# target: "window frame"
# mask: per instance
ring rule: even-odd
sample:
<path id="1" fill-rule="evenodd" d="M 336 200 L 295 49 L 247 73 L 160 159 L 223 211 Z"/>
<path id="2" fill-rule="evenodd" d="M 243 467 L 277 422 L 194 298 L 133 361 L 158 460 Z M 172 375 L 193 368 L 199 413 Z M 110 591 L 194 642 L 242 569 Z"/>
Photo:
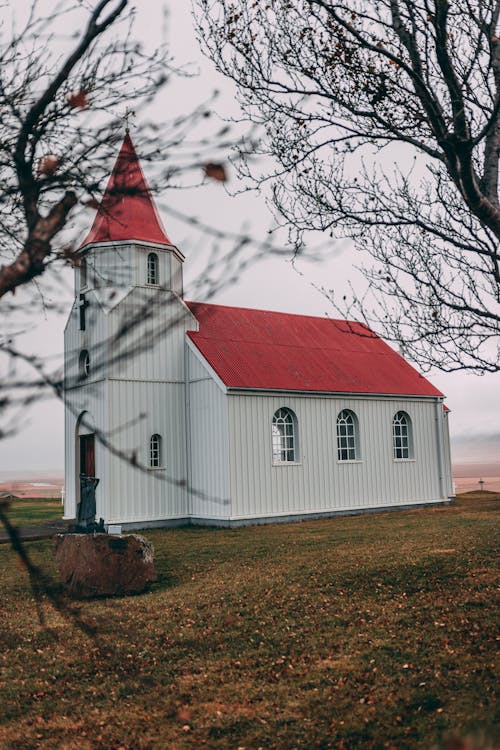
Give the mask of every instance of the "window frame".
<path id="1" fill-rule="evenodd" d="M 149 469 L 156 470 L 163 468 L 163 462 L 162 437 L 159 433 L 155 433 L 150 436 L 149 443 L 149 456 L 148 463 Z"/>
<path id="2" fill-rule="evenodd" d="M 156 252 L 151 252 L 147 254 L 146 279 L 146 284 L 149 286 L 160 286 L 160 280 L 159 257 Z"/>
<path id="3" fill-rule="evenodd" d="M 298 422 L 297 417 L 293 410 L 288 407 L 279 407 L 273 414 L 271 425 L 271 446 L 272 462 L 273 466 L 285 466 L 296 465 L 300 463 L 298 432 Z M 283 431 L 280 430 L 280 425 L 283 425 Z"/>
<path id="4" fill-rule="evenodd" d="M 357 415 L 352 409 L 344 408 L 337 414 L 336 423 L 336 440 L 337 462 L 342 464 L 349 463 L 357 463 L 361 462 L 361 458 L 359 428 L 359 421 Z M 345 451 L 346 455 L 342 455 Z"/>
<path id="5" fill-rule="evenodd" d="M 394 415 L 392 421 L 392 438 L 393 460 L 397 462 L 414 461 L 414 455 L 413 428 L 410 415 L 405 410 L 398 410 Z M 402 455 L 397 455 L 399 451 Z"/>

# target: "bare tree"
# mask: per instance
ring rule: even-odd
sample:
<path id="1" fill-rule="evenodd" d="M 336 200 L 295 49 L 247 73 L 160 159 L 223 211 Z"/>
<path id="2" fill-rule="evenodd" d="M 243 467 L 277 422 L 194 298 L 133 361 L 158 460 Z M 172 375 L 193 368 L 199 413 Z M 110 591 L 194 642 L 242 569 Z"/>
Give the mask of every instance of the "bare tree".
<path id="1" fill-rule="evenodd" d="M 102 0 L 85 3 L 63 0 L 45 16 L 43 0 L 33 0 L 25 20 L 14 19 L 14 33 L 7 21 L 0 28 L 0 199 L 3 207 L 0 216 L 0 358 L 5 368 L 0 385 L 0 440 L 19 431 L 20 416 L 32 402 L 46 395 L 61 397 L 65 385 L 60 367 L 18 345 L 17 333 L 22 333 L 30 316 L 36 318 L 43 308 L 66 309 L 73 293 L 65 287 L 64 267 L 80 265 L 78 222 L 80 216 L 97 207 L 133 110 L 141 112 L 139 141 L 142 161 L 150 161 L 158 190 L 175 181 L 177 187 L 191 171 L 197 183 L 206 179 L 223 182 L 228 178 L 221 158 L 235 139 L 228 125 L 207 127 L 212 96 L 184 115 L 159 124 L 147 120 L 147 107 L 168 82 L 171 75 L 185 72 L 174 67 L 165 46 L 148 53 L 133 37 L 133 14 L 128 0 Z M 184 215 L 179 218 L 211 240 L 212 252 L 208 254 L 206 272 L 199 285 L 207 298 L 235 279 L 250 259 L 275 251 L 271 239 L 260 242 L 246 233 L 228 233 L 199 222 L 195 215 Z M 166 332 L 162 316 L 154 317 L 165 300 L 160 287 L 156 298 L 139 305 L 135 315 L 125 320 L 114 337 L 92 351 L 94 372 L 140 354 Z M 8 515 L 7 503 L 0 502 L 0 519 L 17 554 L 28 570 L 37 602 L 43 592 L 61 612 L 76 616 L 60 597 L 59 587 L 32 561 Z M 96 436 L 109 452 L 141 469 L 146 469 L 134 453 L 118 450 L 112 436 L 96 429 Z M 183 485 L 183 481 L 163 476 L 164 481 Z M 146 325 L 149 336 L 139 336 Z"/>
<path id="2" fill-rule="evenodd" d="M 1 312 L 0 351 L 6 370 L 0 386 L 0 439 L 19 430 L 19 412 L 44 394 L 62 394 L 61 370 L 20 347 L 15 337 L 47 310 L 66 311 L 73 296 L 63 269 L 80 263 L 78 229 L 89 221 L 100 199 L 130 117 L 135 121 L 142 161 L 150 161 L 154 192 L 173 186 L 226 179 L 223 157 L 236 138 L 228 124 L 213 124 L 210 118 L 213 93 L 188 112 L 158 123 L 148 118 L 150 104 L 164 91 L 172 76 L 188 74 L 174 65 L 165 44 L 152 52 L 141 45 L 134 36 L 134 15 L 129 0 L 101 0 L 85 4 L 64 0 L 53 7 L 40 0 L 34 0 L 23 18 L 22 7 L 12 9 L 13 26 L 5 18 L 0 30 L 0 198 L 3 208 L 0 217 L 0 304 Z M 203 225 L 204 235 L 212 238 L 213 251 L 201 286 L 208 297 L 235 277 L 251 254 L 271 250 L 272 240 L 260 243 L 243 232 L 231 234 Z M 193 214 L 179 216 L 189 226 L 201 230 L 199 222 Z M 115 342 L 119 357 L 131 356 L 122 342 Z"/>
<path id="3" fill-rule="evenodd" d="M 277 0 L 272 3 L 242 3 L 235 0 L 197 0 L 200 40 L 218 68 L 236 82 L 245 118 L 262 127 L 259 153 L 273 158 L 266 173 L 253 165 L 249 148 L 239 172 L 254 187 L 270 182 L 273 203 L 296 242 L 310 228 L 349 238 L 376 262 L 362 269 L 369 282 L 369 293 L 338 301 L 333 290 L 324 290 L 342 310 L 361 317 L 403 347 L 406 354 L 425 368 L 435 365 L 446 371 L 465 369 L 480 372 L 500 370 L 500 277 L 499 262 L 500 218 L 498 175 L 500 140 L 500 50 L 498 1 L 440 0 L 343 0 Z"/>

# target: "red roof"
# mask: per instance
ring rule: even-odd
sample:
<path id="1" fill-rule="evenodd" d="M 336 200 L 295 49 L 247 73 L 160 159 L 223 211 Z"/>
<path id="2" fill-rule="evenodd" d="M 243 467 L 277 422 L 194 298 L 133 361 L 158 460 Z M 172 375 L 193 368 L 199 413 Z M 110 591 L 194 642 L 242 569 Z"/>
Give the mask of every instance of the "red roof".
<path id="1" fill-rule="evenodd" d="M 165 232 L 158 214 L 129 133 L 127 132 L 90 231 L 82 246 L 92 243 L 129 240 L 135 240 L 170 245 L 172 244 Z"/>
<path id="2" fill-rule="evenodd" d="M 444 395 L 363 324 L 316 317 L 191 302 L 186 302 L 199 323 L 199 332 L 187 332 L 190 339 L 227 387 L 290 391 L 429 396 L 434 397 Z"/>

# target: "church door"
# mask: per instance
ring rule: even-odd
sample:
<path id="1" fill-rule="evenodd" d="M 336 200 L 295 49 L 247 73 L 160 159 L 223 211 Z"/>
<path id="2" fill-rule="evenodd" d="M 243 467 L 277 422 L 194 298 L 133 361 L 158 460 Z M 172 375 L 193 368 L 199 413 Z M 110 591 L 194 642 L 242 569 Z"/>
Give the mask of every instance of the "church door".
<path id="1" fill-rule="evenodd" d="M 79 439 L 80 453 L 80 501 L 77 507 L 77 529 L 84 531 L 90 531 L 95 530 L 96 502 L 95 491 L 99 480 L 95 478 L 95 434 L 81 435 Z"/>
<path id="2" fill-rule="evenodd" d="M 80 474 L 90 477 L 95 477 L 95 451 L 94 447 L 95 443 L 95 434 L 89 434 L 80 436 Z"/>

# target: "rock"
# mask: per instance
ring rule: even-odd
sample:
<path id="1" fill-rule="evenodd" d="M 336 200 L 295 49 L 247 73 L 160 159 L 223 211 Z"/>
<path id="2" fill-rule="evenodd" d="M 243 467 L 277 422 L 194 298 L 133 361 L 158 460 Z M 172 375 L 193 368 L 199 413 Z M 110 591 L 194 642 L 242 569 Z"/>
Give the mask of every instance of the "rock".
<path id="1" fill-rule="evenodd" d="M 123 595 L 139 593 L 145 590 L 149 583 L 156 580 L 153 545 L 142 536 L 132 534 L 128 535 L 111 536 L 106 534 L 59 534 L 55 536 L 54 549 L 55 560 L 64 589 L 72 596 L 80 599 L 101 596 Z"/>

